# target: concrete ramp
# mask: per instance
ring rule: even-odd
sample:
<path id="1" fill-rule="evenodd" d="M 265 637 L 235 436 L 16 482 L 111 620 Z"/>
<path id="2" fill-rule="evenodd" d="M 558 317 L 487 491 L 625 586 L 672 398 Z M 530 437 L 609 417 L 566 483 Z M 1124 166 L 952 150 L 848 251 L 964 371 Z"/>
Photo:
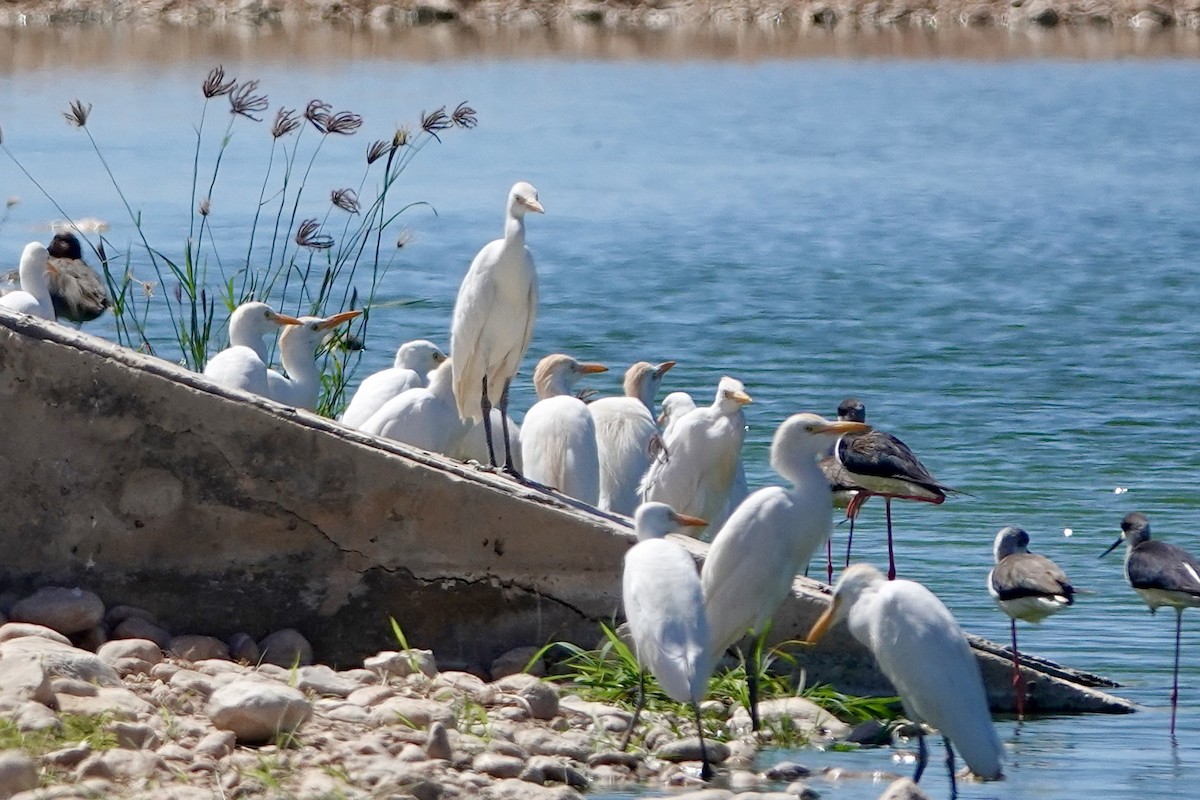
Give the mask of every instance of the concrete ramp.
<path id="1" fill-rule="evenodd" d="M 293 626 L 309 637 L 322 661 L 343 666 L 395 645 L 388 618 L 395 617 L 414 646 L 432 648 L 443 666 L 486 668 L 497 655 L 514 647 L 565 639 L 589 646 L 599 639 L 598 621 L 613 619 L 619 611 L 621 558 L 634 538 L 626 521 L 559 497 L 546 495 L 484 470 L 353 431 L 321 417 L 213 384 L 197 373 L 68 328 L 0 310 L 0 407 L 4 435 L 0 449 L 0 592 L 22 592 L 48 584 L 88 587 L 107 601 L 150 608 L 173 631 L 226 636 L 241 630 L 256 636 Z M 1097 690 L 1114 684 L 1052 665 L 1028 670 L 1033 710 L 1130 712 L 1132 705 Z M 807 679 L 854 692 L 891 692 L 870 659 L 843 631 L 833 631 L 827 641 L 805 653 Z M 828 602 L 820 584 L 798 578 L 793 598 L 780 610 L 773 629 L 779 641 L 801 637 Z M 1008 663 L 999 647 L 980 641 L 977 647 L 995 709 L 1011 709 Z M 686 540 L 699 559 L 707 546 Z"/>

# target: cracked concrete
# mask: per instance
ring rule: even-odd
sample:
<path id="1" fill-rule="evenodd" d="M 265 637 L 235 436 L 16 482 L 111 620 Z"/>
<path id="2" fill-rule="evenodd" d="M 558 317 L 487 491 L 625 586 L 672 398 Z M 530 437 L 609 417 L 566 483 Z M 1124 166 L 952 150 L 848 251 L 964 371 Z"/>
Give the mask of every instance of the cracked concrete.
<path id="1" fill-rule="evenodd" d="M 200 375 L 64 327 L 0 310 L 0 403 L 5 415 L 5 445 L 0 451 L 0 484 L 7 488 L 0 509 L 0 593 L 23 593 L 47 584 L 85 587 L 114 604 L 149 608 L 170 630 L 226 637 L 242 630 L 254 636 L 293 626 L 311 641 L 319 659 L 334 666 L 357 664 L 367 655 L 395 645 L 389 619 L 395 617 L 413 646 L 434 649 L 444 668 L 484 668 L 507 649 L 564 640 L 590 647 L 599 640 L 598 622 L 618 617 L 622 558 L 634 538 L 625 520 L 517 484 L 497 474 L 346 429 L 335 422 L 210 383 Z M 802 653 L 808 682 L 827 682 L 855 693 L 892 693 L 868 654 L 841 631 Z M 1128 711 L 1131 706 L 1096 689 L 1104 685 L 1071 670 L 1029 668 L 1026 678 L 1035 693 L 1026 705 L 1047 711 Z M 802 577 L 772 623 L 775 642 L 800 638 L 828 603 L 821 586 Z M 1003 651 L 983 641 L 976 647 L 994 709 L 1011 706 L 1010 673 Z M 693 539 L 680 540 L 700 560 L 708 547 Z"/>

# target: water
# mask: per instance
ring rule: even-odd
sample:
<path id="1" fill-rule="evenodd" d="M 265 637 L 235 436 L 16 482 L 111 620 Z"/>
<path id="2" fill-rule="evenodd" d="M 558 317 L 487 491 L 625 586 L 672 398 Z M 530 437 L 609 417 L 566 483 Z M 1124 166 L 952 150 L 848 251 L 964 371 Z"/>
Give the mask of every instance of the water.
<path id="1" fill-rule="evenodd" d="M 1008 624 L 983 591 L 994 533 L 1017 523 L 1089 593 L 1065 614 L 1020 631 L 1024 650 L 1114 677 L 1143 710 L 1125 717 L 1058 717 L 997 724 L 1009 751 L 1007 782 L 963 787 L 963 798 L 1190 797 L 1200 776 L 1200 621 L 1186 617 L 1178 744 L 1167 737 L 1173 614 L 1151 616 L 1123 580 L 1119 555 L 1097 561 L 1129 509 L 1147 512 L 1159 537 L 1198 551 L 1200 444 L 1195 359 L 1200 346 L 1200 227 L 1200 62 L 1192 60 L 955 59 L 635 58 L 620 60 L 529 54 L 408 61 L 402 49 L 312 61 L 251 44 L 219 52 L 231 74 L 258 77 L 275 107 L 319 98 L 367 117 L 363 132 L 330 148 L 313 182 L 312 215 L 324 214 L 324 193 L 358 180 L 366 144 L 432 108 L 469 99 L 481 124 L 427 148 L 404 175 L 403 197 L 432 203 L 403 216 L 412 236 L 383 290 L 384 299 L 416 302 L 378 308 L 362 373 L 389 363 L 395 342 L 425 336 L 445 344 L 453 295 L 473 253 L 500 230 L 504 195 L 517 178 L 537 184 L 548 214 L 529 221 L 529 241 L 539 263 L 543 301 L 526 377 L 539 355 L 560 350 L 614 367 L 589 385 L 615 394 L 624 366 L 637 359 L 679 361 L 665 388 L 709 396 L 724 372 L 742 378 L 754 398 L 746 456 L 752 485 L 772 481 L 765 454 L 773 429 L 787 413 L 808 409 L 830 414 L 847 393 L 863 398 L 872 421 L 904 438 L 940 479 L 969 493 L 937 508 L 901 504 L 895 509 L 900 574 L 934 588 L 969 630 L 1004 641 Z M 82 133 L 63 124 L 60 114 L 75 97 L 95 105 L 90 128 L 156 243 L 178 248 L 187 228 L 192 126 L 198 117 L 200 79 L 217 60 L 202 47 L 150 65 L 129 33 L 91 60 L 39 61 L 0 70 L 0 119 L 7 146 L 71 215 L 107 218 L 112 242 L 128 244 L 133 232 Z M 229 261 L 244 249 L 246 199 L 256 196 L 265 150 L 265 128 L 238 122 L 215 200 L 216 252 Z M 0 195 L 22 198 L 0 230 L 0 251 L 8 262 L 59 213 L 0 155 Z M 790 756 L 814 766 L 892 769 L 889 750 L 853 753 L 767 753 L 762 765 Z M 882 503 L 865 509 L 855 556 L 882 564 Z M 830 798 L 875 798 L 880 787 L 854 780 L 820 789 Z M 925 788 L 944 797 L 946 780 L 935 762 Z M 522 383 L 513 404 L 524 409 L 532 393 Z M 154 330 L 160 345 L 171 333 L 160 319 Z M 88 329 L 112 338 L 111 321 Z"/>

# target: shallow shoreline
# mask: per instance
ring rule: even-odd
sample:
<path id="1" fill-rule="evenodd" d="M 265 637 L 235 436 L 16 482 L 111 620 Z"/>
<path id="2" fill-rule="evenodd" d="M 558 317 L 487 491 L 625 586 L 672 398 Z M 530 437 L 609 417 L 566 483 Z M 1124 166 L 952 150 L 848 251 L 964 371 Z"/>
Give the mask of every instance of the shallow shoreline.
<path id="1" fill-rule="evenodd" d="M 530 28 L 590 26 L 606 30 L 646 29 L 653 30 L 756 28 L 795 32 L 866 32 L 879 29 L 946 30 L 961 28 L 1051 29 L 1062 26 L 1150 32 L 1170 28 L 1200 33 L 1200 3 L 1195 0 L 970 0 L 655 0 L 632 2 L 625 0 L 381 0 L 220 0 L 204 3 L 175 0 L 1 0 L 0 26 L 21 27 L 89 23 L 163 22 L 175 25 L 206 25 L 236 23 L 260 25 L 335 24 L 390 28 L 437 26 L 481 28 Z"/>

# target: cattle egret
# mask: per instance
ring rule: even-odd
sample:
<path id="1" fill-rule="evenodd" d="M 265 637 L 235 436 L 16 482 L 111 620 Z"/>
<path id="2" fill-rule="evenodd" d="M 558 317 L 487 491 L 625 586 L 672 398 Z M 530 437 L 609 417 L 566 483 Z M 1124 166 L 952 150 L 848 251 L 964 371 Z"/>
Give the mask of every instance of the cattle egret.
<path id="1" fill-rule="evenodd" d="M 298 318 L 299 324 L 289 326 L 280 334 L 279 345 L 280 359 L 287 373 L 286 377 L 272 369 L 267 372 L 267 396 L 272 400 L 297 408 L 315 410 L 318 404 L 321 385 L 321 377 L 316 362 L 316 351 L 324 336 L 335 326 L 349 321 L 360 315 L 360 310 L 339 313 L 326 318 L 307 316 Z"/>
<path id="2" fill-rule="evenodd" d="M 435 344 L 426 340 L 415 340 L 404 343 L 399 347 L 392 367 L 372 374 L 362 381 L 340 419 L 343 424 L 352 428 L 358 428 L 388 401 L 409 389 L 428 386 L 428 375 L 447 359 L 445 355 Z"/>
<path id="3" fill-rule="evenodd" d="M 595 424 L 585 402 L 569 393 L 584 375 L 607 371 L 603 365 L 579 362 L 565 354 L 548 355 L 540 361 L 534 373 L 534 383 L 539 400 L 524 416 L 521 434 L 521 451 L 525 478 L 557 490 L 566 495 L 596 506 L 599 498 L 600 476 Z"/>
<path id="4" fill-rule="evenodd" d="M 49 255 L 47 250 L 40 242 L 30 242 L 23 250 L 19 266 L 19 274 L 20 288 L 0 297 L 0 306 L 12 311 L 39 317 L 51 321 L 56 319 L 53 304 L 50 296 L 48 272 L 53 269 L 48 263 Z"/>
<path id="5" fill-rule="evenodd" d="M 256 301 L 242 304 L 235 309 L 229 320 L 229 331 L 230 347 L 216 354 L 207 361 L 202 374 L 214 381 L 230 388 L 239 389 L 267 397 L 268 385 L 267 347 L 263 337 L 282 327 L 300 325 L 300 319 L 278 313 L 265 303 Z"/>
<path id="6" fill-rule="evenodd" d="M 623 386 L 626 396 L 599 399 L 591 403 L 588 408 L 595 422 L 600 471 L 599 507 L 603 510 L 631 516 L 638 505 L 638 485 L 652 462 L 652 449 L 661 434 L 653 414 L 655 398 L 664 376 L 676 363 L 668 360 L 656 366 L 646 362 L 635 363 L 626 372 Z"/>

